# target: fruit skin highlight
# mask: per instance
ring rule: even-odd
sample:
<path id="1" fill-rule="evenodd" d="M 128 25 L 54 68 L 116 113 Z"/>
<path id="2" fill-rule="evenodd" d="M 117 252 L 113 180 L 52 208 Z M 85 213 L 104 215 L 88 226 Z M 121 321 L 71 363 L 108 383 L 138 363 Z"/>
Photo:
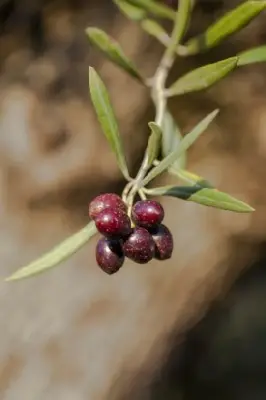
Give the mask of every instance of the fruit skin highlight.
<path id="1" fill-rule="evenodd" d="M 91 219 L 95 220 L 99 213 L 108 208 L 118 209 L 126 213 L 127 212 L 127 208 L 125 204 L 122 200 L 121 197 L 114 193 L 106 193 L 98 196 L 92 200 L 89 206 L 89 215 Z"/>
<path id="2" fill-rule="evenodd" d="M 148 231 L 144 228 L 140 227 L 136 227 L 126 240 L 125 239 L 123 247 L 125 256 L 139 264 L 145 264 L 149 262 L 153 258 L 155 254 L 155 244 L 152 237 Z"/>
<path id="3" fill-rule="evenodd" d="M 108 239 L 103 237 L 98 242 L 96 248 L 96 260 L 100 268 L 106 273 L 110 275 L 115 273 L 122 267 L 125 258 L 123 250 L 121 241 L 112 239 Z"/>
<path id="4" fill-rule="evenodd" d="M 173 242 L 173 237 L 170 231 L 165 225 L 161 224 L 160 225 L 151 231 L 150 231 L 155 244 L 155 254 L 154 258 L 161 261 L 166 260 L 171 258 L 173 250 L 174 243 Z"/>
<path id="5" fill-rule="evenodd" d="M 119 238 L 127 236 L 131 233 L 132 229 L 131 228 L 131 222 L 127 214 L 119 209 L 107 208 L 99 213 L 95 219 L 95 223 L 98 230 L 101 234 L 107 237 L 112 238 Z"/>
<path id="6" fill-rule="evenodd" d="M 146 228 L 151 228 L 159 224 L 163 221 L 164 217 L 164 210 L 162 206 L 159 202 L 152 200 L 143 200 L 135 203 L 132 210 L 132 219 L 134 223 L 138 226 Z"/>

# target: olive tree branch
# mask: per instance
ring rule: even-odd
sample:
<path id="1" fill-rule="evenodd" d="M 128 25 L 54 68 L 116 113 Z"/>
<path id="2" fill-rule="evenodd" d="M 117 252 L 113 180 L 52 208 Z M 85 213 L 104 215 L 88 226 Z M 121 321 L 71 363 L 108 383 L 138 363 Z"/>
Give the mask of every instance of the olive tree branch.
<path id="1" fill-rule="evenodd" d="M 156 70 L 154 75 L 151 79 L 149 85 L 151 98 L 155 106 L 155 123 L 160 127 L 162 127 L 164 115 L 166 110 L 167 100 L 165 93 L 165 87 L 168 76 L 176 58 L 176 49 L 179 44 L 180 39 L 179 20 L 178 12 L 176 12 L 176 17 L 172 33 L 170 38 L 169 45 L 166 49 Z M 135 179 L 126 186 L 122 197 L 127 198 L 127 202 L 130 210 L 133 203 L 136 193 L 140 191 L 141 183 L 148 171 L 149 167 L 147 150 L 146 150 L 140 169 Z"/>

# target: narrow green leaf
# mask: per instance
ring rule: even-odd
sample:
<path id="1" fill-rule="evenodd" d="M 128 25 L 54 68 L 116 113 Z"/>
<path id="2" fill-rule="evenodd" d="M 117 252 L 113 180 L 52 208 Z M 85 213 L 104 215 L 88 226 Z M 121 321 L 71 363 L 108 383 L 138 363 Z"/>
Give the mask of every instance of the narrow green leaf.
<path id="1" fill-rule="evenodd" d="M 247 1 L 241 4 L 237 7 L 231 11 L 227 13 L 216 22 L 208 28 L 206 32 L 196 37 L 191 39 L 186 43 L 187 51 L 190 55 L 205 51 L 208 49 L 213 47 L 222 41 L 223 39 L 239 30 L 246 25 L 262 11 L 266 8 L 266 1 L 258 1 Z"/>
<path id="2" fill-rule="evenodd" d="M 171 39 L 167 32 L 164 30 L 162 26 L 155 21 L 154 21 L 150 19 L 145 19 L 141 22 L 141 26 L 143 30 L 151 36 L 157 39 L 160 43 L 166 47 L 168 47 L 169 43 L 170 43 Z M 186 56 L 186 50 L 185 46 L 179 45 L 178 45 L 176 49 L 176 53 L 180 56 Z"/>
<path id="3" fill-rule="evenodd" d="M 160 127 L 154 122 L 151 122 L 148 124 L 152 132 L 149 138 L 147 150 L 148 158 L 148 166 L 150 167 L 153 163 L 153 162 L 157 157 L 159 152 L 162 135 L 162 132 Z"/>
<path id="4" fill-rule="evenodd" d="M 181 156 L 183 152 L 187 151 L 188 149 L 198 138 L 207 128 L 216 116 L 220 110 L 215 110 L 204 118 L 204 119 L 193 128 L 191 132 L 186 135 L 181 141 L 180 144 L 176 150 L 171 152 L 168 156 L 163 159 L 157 166 L 152 169 L 144 179 L 142 183 L 142 187 L 146 186 L 150 181 L 163 172 L 168 168 Z"/>
<path id="5" fill-rule="evenodd" d="M 108 36 L 105 32 L 98 28 L 94 27 L 91 27 L 86 29 L 87 34 L 90 42 L 101 50 L 108 58 L 110 60 L 120 67 L 128 73 L 133 77 L 141 81 L 142 81 L 142 78 L 134 64 L 126 57 L 122 49 L 118 43 Z"/>
<path id="6" fill-rule="evenodd" d="M 190 186 L 195 185 L 201 188 L 214 188 L 212 184 L 208 181 L 202 177 L 183 169 L 179 169 L 172 166 L 168 170 L 169 173 L 177 177 Z"/>
<path id="7" fill-rule="evenodd" d="M 162 152 L 163 158 L 167 156 L 173 151 L 177 149 L 183 137 L 174 119 L 168 110 L 166 111 L 163 119 L 162 128 L 163 133 L 162 142 Z M 173 164 L 171 168 L 184 168 L 186 164 L 186 152 L 183 152 L 177 160 Z"/>
<path id="8" fill-rule="evenodd" d="M 165 19 L 175 20 L 175 11 L 173 10 L 169 7 L 153 0 L 127 0 L 127 2 L 143 9 L 149 13 L 157 17 Z"/>
<path id="9" fill-rule="evenodd" d="M 114 2 L 123 14 L 130 19 L 134 21 L 141 21 L 146 15 L 146 11 L 142 9 L 123 0 L 113 0 Z"/>
<path id="10" fill-rule="evenodd" d="M 198 203 L 207 206 L 225 210 L 230 211 L 241 213 L 248 213 L 254 211 L 252 207 L 245 203 L 241 201 L 236 199 L 228 194 L 211 188 L 202 188 L 196 185 L 191 187 L 191 186 L 180 187 L 176 186 L 169 185 L 167 186 L 146 190 L 147 193 L 154 196 L 167 196 L 176 197 L 181 199 Z"/>
<path id="11" fill-rule="evenodd" d="M 166 31 L 165 31 L 161 25 L 160 25 L 155 21 L 148 19 L 146 19 L 141 22 L 141 26 L 143 30 L 151 36 L 154 37 L 161 43 L 165 46 L 167 46 L 169 44 L 170 40 L 170 38 Z"/>
<path id="12" fill-rule="evenodd" d="M 177 26 L 175 42 L 179 44 L 185 33 L 188 26 L 189 21 L 192 8 L 192 4 L 191 0 L 179 0 L 178 4 L 177 19 Z"/>
<path id="13" fill-rule="evenodd" d="M 88 225 L 75 234 L 65 240 L 60 244 L 50 251 L 28 265 L 22 268 L 17 271 L 12 275 L 5 280 L 8 281 L 13 281 L 22 279 L 30 277 L 37 274 L 42 273 L 54 267 L 73 255 L 78 250 L 88 242 L 92 236 L 96 234 L 97 231 L 94 222 L 90 222 Z"/>
<path id="14" fill-rule="evenodd" d="M 266 45 L 262 45 L 248 50 L 243 52 L 238 55 L 238 66 L 242 66 L 255 63 L 266 62 Z"/>
<path id="15" fill-rule="evenodd" d="M 205 89 L 209 87 L 215 83 L 220 80 L 237 66 L 238 57 L 232 57 L 227 59 L 214 63 L 198 68 L 190 72 L 183 76 L 174 83 L 166 92 L 167 96 L 171 97 L 172 96 L 179 95 L 191 92 L 199 91 Z"/>
<path id="16" fill-rule="evenodd" d="M 116 156 L 119 167 L 125 178 L 128 180 L 130 179 L 128 170 L 125 159 L 124 153 L 117 123 L 111 104 L 107 90 L 102 80 L 93 67 L 89 67 L 89 86 L 91 98 L 99 121 L 103 131 L 112 149 Z"/>

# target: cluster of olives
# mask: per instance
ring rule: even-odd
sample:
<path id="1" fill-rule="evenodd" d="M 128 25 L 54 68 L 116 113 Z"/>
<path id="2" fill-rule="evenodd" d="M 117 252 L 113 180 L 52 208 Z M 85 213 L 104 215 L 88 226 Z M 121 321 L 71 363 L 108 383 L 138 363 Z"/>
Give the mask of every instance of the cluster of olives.
<path id="1" fill-rule="evenodd" d="M 89 217 L 94 220 L 97 229 L 103 236 L 98 242 L 96 248 L 96 260 L 101 269 L 107 273 L 112 274 L 118 271 L 122 266 L 126 257 L 141 265 L 147 263 L 154 258 L 160 260 L 165 260 L 171 257 L 173 249 L 173 238 L 171 233 L 167 227 L 161 223 L 164 217 L 164 210 L 160 203 L 152 200 L 144 200 L 136 202 L 132 208 L 131 219 L 127 214 L 127 206 L 117 194 L 107 193 L 98 196 L 89 204 Z"/>

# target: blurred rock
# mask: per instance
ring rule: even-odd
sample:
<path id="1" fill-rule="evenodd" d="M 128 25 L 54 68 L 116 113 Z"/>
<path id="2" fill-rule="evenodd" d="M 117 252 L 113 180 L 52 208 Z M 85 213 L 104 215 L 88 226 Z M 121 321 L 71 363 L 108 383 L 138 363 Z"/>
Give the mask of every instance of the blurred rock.
<path id="1" fill-rule="evenodd" d="M 264 280 L 248 281 L 235 295 L 224 296 L 242 271 L 264 256 L 265 225 L 264 152 L 265 80 L 264 66 L 252 66 L 235 71 L 231 76 L 203 94 L 183 97 L 171 103 L 171 108 L 185 131 L 214 108 L 221 107 L 221 115 L 190 153 L 189 169 L 210 180 L 222 190 L 226 190 L 253 205 L 257 211 L 251 215 L 236 215 L 175 200 L 164 200 L 167 224 L 175 234 L 175 249 L 173 259 L 163 264 L 154 262 L 144 267 L 128 263 L 116 276 L 105 276 L 96 266 L 94 255 L 95 240 L 59 267 L 37 278 L 11 284 L 3 281 L 11 272 L 40 255 L 87 223 L 87 206 L 90 199 L 100 192 L 121 190 L 123 183 L 114 159 L 101 132 L 89 100 L 87 74 L 88 65 L 93 65 L 102 76 L 110 92 L 123 138 L 130 169 L 135 172 L 141 160 L 148 133 L 147 122 L 153 116 L 147 93 L 143 88 L 105 60 L 87 41 L 83 28 L 93 25 L 102 27 L 119 40 L 127 53 L 150 76 L 160 55 L 159 46 L 141 33 L 138 27 L 119 16 L 110 1 L 60 1 L 40 3 L 11 1 L 1 6 L 0 75 L 0 192 L 1 196 L 0 257 L 2 262 L 0 288 L 1 307 L 0 316 L 0 397 L 4 400 L 22 399 L 57 400 L 175 399 L 182 395 L 186 399 L 194 398 L 195 394 L 208 398 L 209 393 L 214 397 L 210 381 L 219 387 L 227 388 L 223 398 L 246 399 L 248 381 L 242 378 L 251 371 L 243 366 L 249 363 L 250 351 L 233 347 L 235 333 L 245 344 L 251 339 L 257 355 L 256 333 L 259 329 L 252 319 L 261 320 L 261 314 L 256 312 L 258 294 L 260 299 Z M 262 43 L 265 32 L 262 16 L 241 33 L 208 54 L 180 63 L 173 75 L 202 63 L 226 57 L 250 46 Z M 239 2 L 213 2 L 210 9 L 207 1 L 197 2 L 195 9 L 195 26 L 188 35 L 201 30 L 226 9 Z M 254 357 L 252 372 L 265 373 L 265 365 Z M 203 319 L 215 299 L 222 302 L 207 319 Z M 229 390 L 228 371 L 231 379 L 240 382 L 237 391 Z M 253 393 L 266 392 L 254 379 L 251 383 Z M 226 323 L 228 310 L 232 310 L 236 329 Z M 243 351 L 241 360 L 244 373 L 239 375 L 236 357 Z M 230 354 L 223 359 L 223 348 Z M 191 328 L 202 319 L 195 331 Z M 200 351 L 201 342 L 206 353 Z"/>

